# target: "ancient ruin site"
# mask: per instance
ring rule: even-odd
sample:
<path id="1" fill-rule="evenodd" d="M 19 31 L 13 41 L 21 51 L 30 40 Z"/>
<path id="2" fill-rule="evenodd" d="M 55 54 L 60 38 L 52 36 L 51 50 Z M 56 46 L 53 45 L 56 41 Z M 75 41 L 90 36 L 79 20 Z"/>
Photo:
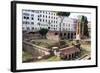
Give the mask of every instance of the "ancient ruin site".
<path id="1" fill-rule="evenodd" d="M 80 60 L 90 60 L 91 58 L 91 21 L 88 19 L 89 15 L 90 14 L 85 15 L 85 13 L 73 13 L 78 15 L 75 17 L 77 18 L 70 17 L 74 14 L 70 12 L 63 12 L 47 11 L 43 11 L 29 10 L 23 9 L 22 12 L 22 25 L 23 23 L 22 30 L 22 49 L 22 61 L 23 63 L 36 62 L 46 62 L 51 61 L 49 62 L 56 61 L 63 61 Z"/>

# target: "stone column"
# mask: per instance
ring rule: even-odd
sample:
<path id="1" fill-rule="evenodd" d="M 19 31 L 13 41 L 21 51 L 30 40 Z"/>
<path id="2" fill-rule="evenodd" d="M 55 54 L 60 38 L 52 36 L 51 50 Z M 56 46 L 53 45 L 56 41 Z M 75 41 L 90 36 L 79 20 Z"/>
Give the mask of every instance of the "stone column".
<path id="1" fill-rule="evenodd" d="M 67 60 L 69 60 L 69 54 L 67 54 Z"/>
<path id="2" fill-rule="evenodd" d="M 76 39 L 79 40 L 80 40 L 81 37 L 79 36 L 81 35 L 80 28 L 80 22 L 77 23 L 76 32 Z"/>
<path id="3" fill-rule="evenodd" d="M 71 59 L 73 58 L 72 55 L 73 54 L 70 54 L 71 56 L 70 60 Z"/>

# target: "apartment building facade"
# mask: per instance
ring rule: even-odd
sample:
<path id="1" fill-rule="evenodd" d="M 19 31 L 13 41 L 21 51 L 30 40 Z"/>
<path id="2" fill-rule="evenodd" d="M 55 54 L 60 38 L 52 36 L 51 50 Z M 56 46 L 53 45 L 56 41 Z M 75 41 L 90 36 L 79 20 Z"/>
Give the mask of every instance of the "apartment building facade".
<path id="1" fill-rule="evenodd" d="M 22 10 L 22 18 L 23 30 L 28 30 L 33 31 L 40 30 L 42 28 L 46 28 L 51 30 L 52 31 L 59 31 L 59 27 L 60 28 L 59 24 L 61 20 L 61 18 L 57 15 L 55 14 L 58 12 L 48 11 L 44 11 L 30 10 Z M 61 31 L 67 31 L 65 30 L 70 31 L 75 31 L 75 28 L 74 27 L 77 22 L 76 23 L 76 19 L 72 19 L 72 18 L 65 17 L 61 25 Z"/>
<path id="2" fill-rule="evenodd" d="M 29 10 L 23 9 L 22 12 L 22 27 L 23 31 L 34 32 L 38 31 L 43 28 L 49 29 L 49 31 L 53 31 L 56 32 L 54 31 L 60 32 L 58 31 L 62 32 L 61 35 L 62 36 L 69 38 L 69 37 L 74 38 L 70 36 L 72 36 L 75 35 L 76 31 L 76 29 L 77 19 L 70 18 L 66 17 L 64 17 L 63 21 L 60 25 L 61 19 L 57 14 L 57 12 L 53 11 L 49 11 L 35 10 Z"/>

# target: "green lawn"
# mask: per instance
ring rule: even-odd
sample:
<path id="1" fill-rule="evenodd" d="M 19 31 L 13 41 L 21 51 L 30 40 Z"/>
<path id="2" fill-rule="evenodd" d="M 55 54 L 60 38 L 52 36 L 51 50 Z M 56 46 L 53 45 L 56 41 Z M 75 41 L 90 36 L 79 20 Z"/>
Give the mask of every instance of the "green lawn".
<path id="1" fill-rule="evenodd" d="M 55 56 L 53 56 L 49 58 L 48 57 L 47 61 L 60 61 L 61 59 L 62 58 Z"/>
<path id="2" fill-rule="evenodd" d="M 31 54 L 27 52 L 23 51 L 22 54 L 22 60 L 23 62 L 28 60 L 31 59 L 32 59 L 32 54 Z"/>

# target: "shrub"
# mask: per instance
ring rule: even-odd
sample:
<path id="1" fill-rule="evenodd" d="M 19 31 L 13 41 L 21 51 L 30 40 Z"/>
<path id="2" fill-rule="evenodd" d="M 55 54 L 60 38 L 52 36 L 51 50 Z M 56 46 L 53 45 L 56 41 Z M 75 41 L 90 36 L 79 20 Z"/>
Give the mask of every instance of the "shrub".
<path id="1" fill-rule="evenodd" d="M 59 45 L 65 45 L 66 43 L 66 42 L 62 40 L 63 41 L 58 42 L 61 44 Z"/>

